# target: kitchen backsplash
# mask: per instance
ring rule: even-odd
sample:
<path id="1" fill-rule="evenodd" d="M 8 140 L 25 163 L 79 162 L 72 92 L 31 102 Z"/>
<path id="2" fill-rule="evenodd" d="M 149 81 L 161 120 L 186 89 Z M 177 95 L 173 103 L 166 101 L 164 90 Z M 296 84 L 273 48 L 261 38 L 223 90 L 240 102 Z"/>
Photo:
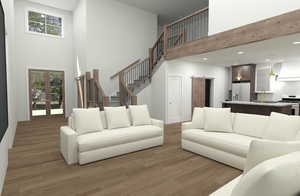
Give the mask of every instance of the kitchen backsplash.
<path id="1" fill-rule="evenodd" d="M 274 93 L 264 94 L 262 93 L 258 94 L 258 100 L 261 101 L 275 101 L 282 100 L 280 99 L 284 96 L 288 96 L 293 95 L 300 96 L 300 81 L 281 82 L 277 81 L 274 86 Z"/>

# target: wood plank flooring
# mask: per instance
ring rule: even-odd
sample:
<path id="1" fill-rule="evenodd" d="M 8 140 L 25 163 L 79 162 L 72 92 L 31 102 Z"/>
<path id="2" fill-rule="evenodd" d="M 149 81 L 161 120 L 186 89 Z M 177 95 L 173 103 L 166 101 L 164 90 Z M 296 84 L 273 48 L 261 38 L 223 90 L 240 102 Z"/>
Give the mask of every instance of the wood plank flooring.
<path id="1" fill-rule="evenodd" d="M 51 119 L 28 122 L 23 122 L 18 125 L 15 143 L 15 147 L 9 151 L 9 166 L 6 178 L 3 192 L 3 196 L 206 196 L 236 177 L 242 173 L 240 171 L 192 153 L 184 151 L 180 148 L 180 124 L 166 126 L 165 135 L 165 145 L 163 146 L 125 155 L 110 159 L 82 166 L 76 165 L 69 166 L 64 161 L 59 151 L 59 126 L 67 124 L 64 119 Z"/>

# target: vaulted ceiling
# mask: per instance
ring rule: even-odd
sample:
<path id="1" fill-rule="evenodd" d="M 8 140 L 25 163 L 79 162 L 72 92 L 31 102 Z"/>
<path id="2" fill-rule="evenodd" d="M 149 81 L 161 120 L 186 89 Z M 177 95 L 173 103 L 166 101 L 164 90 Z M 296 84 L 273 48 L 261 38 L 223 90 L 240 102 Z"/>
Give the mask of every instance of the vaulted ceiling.
<path id="1" fill-rule="evenodd" d="M 142 9 L 159 15 L 159 23 L 160 25 L 167 24 L 177 19 L 187 15 L 202 8 L 204 8 L 208 6 L 208 0 L 117 0 L 117 1 L 128 4 L 129 5 L 137 7 Z"/>
<path id="2" fill-rule="evenodd" d="M 122 3 L 142 9 L 158 15 L 159 17 L 159 24 L 162 25 L 170 23 L 175 20 L 182 17 L 187 15 L 202 8 L 208 7 L 208 0 L 115 0 Z M 30 1 L 57 8 L 71 11 L 74 10 L 79 0 L 30 0 Z"/>
<path id="3" fill-rule="evenodd" d="M 41 4 L 52 7 L 62 9 L 71 11 L 75 9 L 78 2 L 78 0 L 30 0 L 30 1 Z"/>

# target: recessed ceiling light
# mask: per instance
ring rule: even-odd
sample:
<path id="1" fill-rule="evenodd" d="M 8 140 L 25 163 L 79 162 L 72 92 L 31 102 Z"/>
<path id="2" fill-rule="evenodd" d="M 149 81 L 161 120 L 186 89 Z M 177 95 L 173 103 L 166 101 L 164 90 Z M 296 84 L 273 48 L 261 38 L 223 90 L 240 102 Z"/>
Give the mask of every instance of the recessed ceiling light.
<path id="1" fill-rule="evenodd" d="M 268 62 L 272 61 L 269 59 L 264 60 L 267 62 Z"/>
<path id="2" fill-rule="evenodd" d="M 202 59 L 205 61 L 207 61 L 209 59 L 205 57 L 205 58 Z"/>
<path id="3" fill-rule="evenodd" d="M 299 45 L 300 43 L 300 41 L 296 41 L 292 43 L 295 45 Z"/>
<path id="4" fill-rule="evenodd" d="M 240 52 L 236 52 L 240 55 L 244 54 L 244 52 L 242 51 L 238 51 Z"/>

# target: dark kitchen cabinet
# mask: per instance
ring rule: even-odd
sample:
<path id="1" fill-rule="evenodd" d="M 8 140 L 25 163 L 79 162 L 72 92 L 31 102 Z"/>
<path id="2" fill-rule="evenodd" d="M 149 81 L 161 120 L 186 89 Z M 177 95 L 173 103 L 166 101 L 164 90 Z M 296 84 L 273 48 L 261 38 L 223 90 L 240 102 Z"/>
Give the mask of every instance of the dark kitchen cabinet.
<path id="1" fill-rule="evenodd" d="M 232 83 L 238 83 L 249 82 L 250 84 L 250 100 L 252 101 L 257 99 L 257 96 L 255 92 L 255 83 L 256 79 L 255 75 L 256 69 L 256 65 L 254 64 L 247 64 L 243 65 L 238 65 L 232 66 Z"/>
<path id="2" fill-rule="evenodd" d="M 253 65 L 240 65 L 236 66 L 233 66 L 232 69 L 232 81 L 235 82 L 249 82 L 251 81 L 252 71 L 253 69 Z M 255 73 L 255 69 L 254 71 L 253 73 Z"/>

